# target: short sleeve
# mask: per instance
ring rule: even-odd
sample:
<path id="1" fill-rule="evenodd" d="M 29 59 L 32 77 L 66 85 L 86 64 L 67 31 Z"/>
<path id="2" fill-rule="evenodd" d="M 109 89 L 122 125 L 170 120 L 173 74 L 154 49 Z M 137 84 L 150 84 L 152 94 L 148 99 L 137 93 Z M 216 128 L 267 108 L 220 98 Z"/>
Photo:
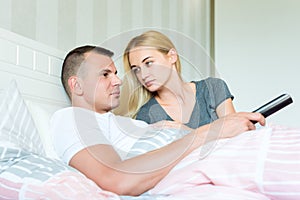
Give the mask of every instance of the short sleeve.
<path id="1" fill-rule="evenodd" d="M 110 144 L 104 135 L 105 130 L 101 130 L 98 125 L 96 118 L 91 112 L 81 109 L 69 108 L 65 108 L 54 113 L 51 119 L 50 126 L 54 146 L 55 150 L 58 155 L 65 163 L 69 163 L 72 157 L 81 150 L 87 147 L 98 144 Z M 103 134 L 100 133 L 103 132 Z"/>
<path id="2" fill-rule="evenodd" d="M 227 85 L 224 80 L 217 78 L 207 78 L 205 81 L 208 91 L 207 96 L 208 94 L 209 99 L 211 99 L 211 106 L 215 108 L 215 109 L 224 101 L 229 98 L 234 99 L 234 97 L 231 93 Z"/>

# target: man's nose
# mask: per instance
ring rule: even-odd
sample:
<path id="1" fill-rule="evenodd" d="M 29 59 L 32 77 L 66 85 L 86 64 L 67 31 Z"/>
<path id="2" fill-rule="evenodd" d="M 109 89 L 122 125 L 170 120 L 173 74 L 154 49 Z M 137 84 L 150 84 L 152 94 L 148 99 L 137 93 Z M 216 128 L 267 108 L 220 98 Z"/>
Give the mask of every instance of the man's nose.
<path id="1" fill-rule="evenodd" d="M 112 82 L 113 85 L 121 85 L 122 84 L 122 80 L 116 75 L 114 75 Z"/>

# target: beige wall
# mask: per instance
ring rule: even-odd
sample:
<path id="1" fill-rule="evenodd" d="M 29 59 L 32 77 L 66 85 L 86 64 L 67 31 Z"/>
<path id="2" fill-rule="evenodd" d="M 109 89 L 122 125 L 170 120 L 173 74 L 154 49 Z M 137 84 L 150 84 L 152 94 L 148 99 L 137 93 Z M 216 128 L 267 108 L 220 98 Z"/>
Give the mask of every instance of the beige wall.
<path id="1" fill-rule="evenodd" d="M 238 110 L 243 111 L 250 111 L 282 93 L 290 93 L 294 99 L 294 103 L 285 109 L 270 117 L 267 121 L 279 124 L 300 127 L 300 81 L 299 77 L 300 73 L 300 25 L 299 21 L 300 17 L 300 0 L 215 0 L 216 8 L 215 12 L 216 26 L 215 25 L 216 62 L 217 70 L 220 76 L 226 80 L 235 96 L 234 102 Z"/>

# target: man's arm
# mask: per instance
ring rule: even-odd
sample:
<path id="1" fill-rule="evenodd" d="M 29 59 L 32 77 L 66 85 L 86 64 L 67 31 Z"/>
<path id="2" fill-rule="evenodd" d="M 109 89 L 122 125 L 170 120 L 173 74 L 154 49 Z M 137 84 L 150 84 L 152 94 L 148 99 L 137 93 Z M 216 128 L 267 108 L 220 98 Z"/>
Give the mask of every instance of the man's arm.
<path id="1" fill-rule="evenodd" d="M 165 177 L 170 170 L 190 151 L 187 147 L 193 139 L 193 134 L 189 134 L 189 138 L 186 138 L 175 145 L 176 142 L 168 146 L 127 160 L 122 161 L 111 145 L 101 145 L 101 144 L 86 148 L 77 153 L 71 160 L 69 164 L 80 171 L 99 185 L 103 189 L 122 195 L 133 195 L 131 196 L 139 195 L 152 188 L 164 177 Z M 183 147 L 183 141 L 185 141 L 185 145 Z"/>
<path id="2" fill-rule="evenodd" d="M 122 161 L 111 145 L 96 145 L 82 150 L 73 156 L 69 164 L 80 171 L 99 185 L 103 189 L 122 195 L 139 195 L 152 188 L 180 161 L 192 151 L 206 143 L 218 139 L 232 137 L 249 130 L 255 129 L 255 126 L 249 121 L 252 120 L 259 121 L 263 126 L 265 122 L 263 116 L 258 113 L 235 113 L 222 118 L 221 118 L 210 124 L 200 127 L 194 131 L 180 139 L 164 147 L 130 159 Z"/>

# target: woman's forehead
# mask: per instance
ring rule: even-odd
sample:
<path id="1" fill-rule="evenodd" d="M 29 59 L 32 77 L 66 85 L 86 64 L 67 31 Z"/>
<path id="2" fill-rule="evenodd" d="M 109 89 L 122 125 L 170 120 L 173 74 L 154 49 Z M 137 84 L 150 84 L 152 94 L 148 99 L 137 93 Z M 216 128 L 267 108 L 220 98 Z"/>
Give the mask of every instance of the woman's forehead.
<path id="1" fill-rule="evenodd" d="M 139 47 L 135 47 L 131 49 L 129 53 L 146 52 L 157 51 L 157 49 L 153 47 L 143 46 L 137 46 Z"/>
<path id="2" fill-rule="evenodd" d="M 139 63 L 143 61 L 146 57 L 159 57 L 163 56 L 163 54 L 155 48 L 151 47 L 138 47 L 136 48 L 135 48 L 130 51 L 129 58 L 130 63 L 135 63 L 135 62 Z"/>

